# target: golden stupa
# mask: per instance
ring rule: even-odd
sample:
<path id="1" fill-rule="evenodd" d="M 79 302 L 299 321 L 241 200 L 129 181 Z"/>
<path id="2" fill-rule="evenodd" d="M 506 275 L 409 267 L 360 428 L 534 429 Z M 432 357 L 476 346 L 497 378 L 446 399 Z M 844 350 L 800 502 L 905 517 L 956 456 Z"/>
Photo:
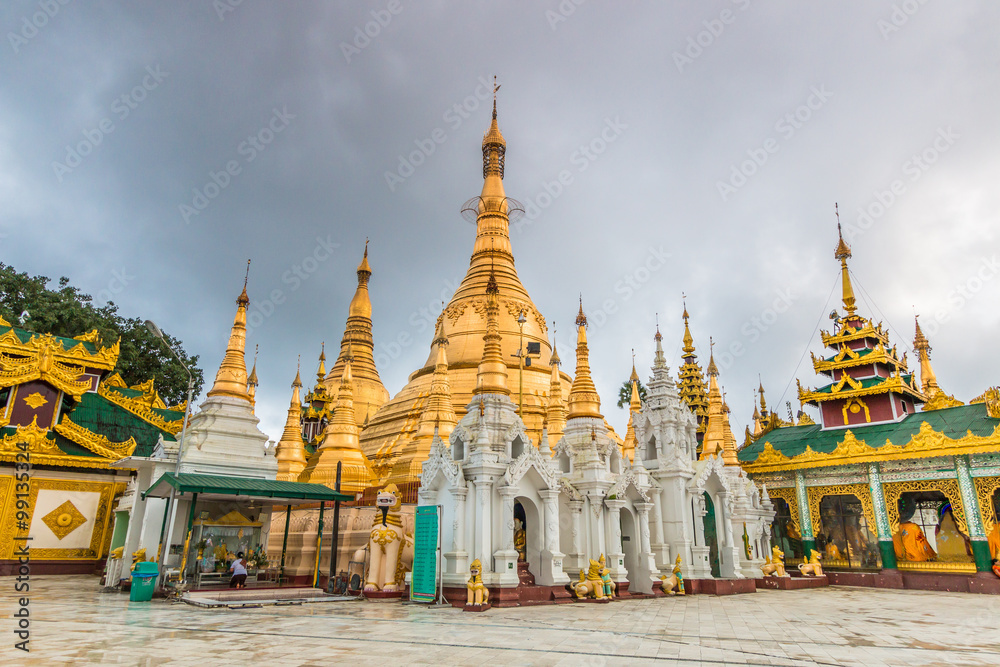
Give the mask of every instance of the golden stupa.
<path id="1" fill-rule="evenodd" d="M 496 330 L 501 339 L 489 337 L 491 344 L 499 344 L 499 357 L 507 367 L 507 387 L 515 404 L 521 401 L 521 389 L 523 379 L 523 418 L 530 438 L 539 442 L 546 411 L 554 412 L 549 403 L 553 377 L 558 377 L 562 396 L 569 396 L 570 377 L 552 367 L 552 349 L 548 340 L 546 320 L 536 307 L 517 275 L 509 232 L 511 213 L 521 212 L 519 204 L 507 198 L 503 185 L 506 144 L 498 126 L 495 99 L 492 122 L 482 144 L 484 181 L 481 194 L 465 207 L 476 215 L 476 236 L 467 274 L 443 311 L 438 331 L 447 341 L 447 386 L 451 394 L 451 404 L 458 419 L 464 414 L 477 386 L 477 376 L 484 353 L 488 300 L 496 301 Z M 383 482 L 399 484 L 418 481 L 420 465 L 428 454 L 431 440 L 418 433 L 426 409 L 442 411 L 440 400 L 431 401 L 432 385 L 442 383 L 442 369 L 438 369 L 441 345 L 435 342 L 423 367 L 413 372 L 404 388 L 370 417 L 361 434 L 361 446 L 376 471 L 385 471 Z M 520 361 L 517 355 L 522 334 L 518 319 L 524 313 L 523 344 L 538 343 L 540 351 L 523 370 L 523 377 L 519 378 Z"/>

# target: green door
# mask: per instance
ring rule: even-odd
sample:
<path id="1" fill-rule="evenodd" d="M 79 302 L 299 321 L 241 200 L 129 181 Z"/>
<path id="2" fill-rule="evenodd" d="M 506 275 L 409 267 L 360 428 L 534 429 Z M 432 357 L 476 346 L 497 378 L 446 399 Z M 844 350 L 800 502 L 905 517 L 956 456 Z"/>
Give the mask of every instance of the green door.
<path id="1" fill-rule="evenodd" d="M 711 567 L 711 573 L 713 577 L 721 577 L 716 524 L 714 505 L 710 496 L 707 492 L 703 492 L 707 511 L 703 518 L 704 526 L 704 533 L 706 545 L 711 549 L 709 554 Z"/>

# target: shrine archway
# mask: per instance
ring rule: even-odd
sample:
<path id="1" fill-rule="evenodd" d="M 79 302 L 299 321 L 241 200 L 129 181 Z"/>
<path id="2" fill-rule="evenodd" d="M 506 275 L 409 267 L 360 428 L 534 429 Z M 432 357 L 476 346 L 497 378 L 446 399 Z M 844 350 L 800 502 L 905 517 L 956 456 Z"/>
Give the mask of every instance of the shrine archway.
<path id="1" fill-rule="evenodd" d="M 533 575 L 537 575 L 540 571 L 541 559 L 541 551 L 544 546 L 542 515 L 537 501 L 527 496 L 515 496 L 514 514 L 515 518 L 521 518 L 524 524 L 525 538 L 525 543 L 524 547 L 528 571 Z M 515 533 L 515 548 L 517 548 L 517 537 Z"/>
<path id="2" fill-rule="evenodd" d="M 639 563 L 639 556 L 640 544 L 637 523 L 629 507 L 623 507 L 620 511 L 621 541 L 621 549 L 624 556 L 624 564 L 628 574 L 630 582 L 638 571 Z"/>

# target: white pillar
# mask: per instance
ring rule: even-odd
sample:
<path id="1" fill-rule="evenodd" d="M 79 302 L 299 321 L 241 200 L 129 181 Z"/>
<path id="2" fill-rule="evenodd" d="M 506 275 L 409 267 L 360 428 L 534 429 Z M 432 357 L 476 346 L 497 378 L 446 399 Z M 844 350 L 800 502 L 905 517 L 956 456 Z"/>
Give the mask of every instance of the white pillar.
<path id="1" fill-rule="evenodd" d="M 499 488 L 501 499 L 501 515 L 499 541 L 500 549 L 493 553 L 495 571 L 499 576 L 499 584 L 517 586 L 519 580 L 517 570 L 517 552 L 514 547 L 514 499 L 517 493 L 517 488 L 508 486 Z"/>
<path id="2" fill-rule="evenodd" d="M 582 518 L 582 513 L 584 504 L 582 500 L 570 500 L 568 503 L 570 509 L 572 522 L 572 538 L 571 551 L 568 556 L 566 564 L 566 568 L 571 568 L 574 573 L 580 569 L 585 568 L 586 560 L 583 554 L 581 545 L 583 537 Z"/>
<path id="3" fill-rule="evenodd" d="M 474 536 L 473 557 L 481 561 L 484 573 L 493 572 L 492 551 L 492 542 L 491 527 L 493 523 L 491 509 L 491 483 L 489 478 L 485 476 L 480 476 L 475 479 L 476 497 L 476 503 L 474 508 Z"/>
<path id="4" fill-rule="evenodd" d="M 465 548 L 465 521 L 467 488 L 463 487 L 449 489 L 453 499 L 453 507 L 454 517 L 453 524 L 451 552 L 444 554 L 447 563 L 444 571 L 463 575 L 468 572 L 469 562 L 468 553 Z"/>
<path id="5" fill-rule="evenodd" d="M 607 566 L 611 573 L 612 578 L 617 582 L 629 581 L 629 574 L 624 564 L 624 554 L 622 548 L 621 521 L 620 514 L 621 508 L 625 506 L 626 501 L 621 499 L 607 499 L 603 502 L 608 509 L 607 518 L 605 550 L 607 562 Z"/>
<path id="6" fill-rule="evenodd" d="M 639 535 L 638 571 L 630 574 L 630 590 L 642 593 L 652 593 L 659 573 L 657 569 L 654 555 L 651 549 L 649 524 L 650 520 L 649 512 L 654 507 L 654 503 L 634 503 L 638 515 Z"/>
<path id="7" fill-rule="evenodd" d="M 565 584 L 570 580 L 563 568 L 564 555 L 559 549 L 559 506 L 558 501 L 559 489 L 543 489 L 538 492 L 543 501 L 544 542 L 544 547 L 541 553 L 541 564 L 540 571 L 536 579 L 536 584 L 549 586 Z"/>

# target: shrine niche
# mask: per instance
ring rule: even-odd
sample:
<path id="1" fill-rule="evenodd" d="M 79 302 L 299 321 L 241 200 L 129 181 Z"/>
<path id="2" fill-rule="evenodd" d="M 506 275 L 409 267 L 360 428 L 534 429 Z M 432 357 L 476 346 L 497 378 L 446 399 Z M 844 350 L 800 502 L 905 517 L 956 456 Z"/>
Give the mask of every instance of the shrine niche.
<path id="1" fill-rule="evenodd" d="M 874 510 L 869 491 L 864 484 L 825 487 L 812 487 L 808 489 L 811 521 L 814 533 L 816 548 L 823 556 L 824 565 L 828 568 L 861 569 L 876 569 L 882 567 L 875 524 Z"/>

